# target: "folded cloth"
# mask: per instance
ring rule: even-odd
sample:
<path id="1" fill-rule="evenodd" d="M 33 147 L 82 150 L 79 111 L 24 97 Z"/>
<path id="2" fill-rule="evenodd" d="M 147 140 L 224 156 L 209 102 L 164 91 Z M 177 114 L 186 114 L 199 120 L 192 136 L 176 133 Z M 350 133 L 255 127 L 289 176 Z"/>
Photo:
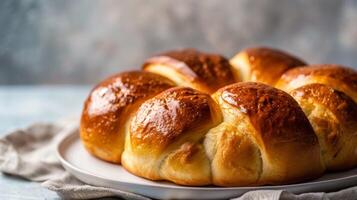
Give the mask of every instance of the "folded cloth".
<path id="1" fill-rule="evenodd" d="M 94 186 L 83 183 L 67 172 L 61 165 L 56 156 L 55 149 L 56 145 L 61 139 L 67 135 L 78 131 L 77 120 L 66 121 L 55 123 L 36 123 L 24 129 L 19 129 L 7 134 L 0 139 L 0 171 L 6 174 L 18 176 L 31 181 L 42 182 L 42 186 L 50 190 L 57 192 L 62 198 L 69 199 L 87 199 L 107 197 L 117 197 L 125 199 L 142 200 L 146 200 L 150 198 L 116 189 Z M 357 200 L 357 187 L 352 187 L 337 192 L 329 193 L 309 193 L 297 195 L 281 190 L 264 190 L 248 192 L 241 197 L 233 198 L 236 200 L 251 200 L 255 199 L 274 200 L 299 200 L 303 199 L 316 200 L 333 200 L 338 199 L 353 200 Z"/>
<path id="2" fill-rule="evenodd" d="M 56 123 L 38 123 L 34 124 L 29 127 L 22 130 L 16 130 L 6 135 L 0 139 L 0 169 L 3 173 L 22 177 L 31 181 L 42 182 L 43 186 L 58 193 L 63 199 L 89 199 L 105 197 L 120 197 L 124 199 L 143 200 L 148 200 L 149 198 L 124 191 L 108 188 L 93 186 L 83 183 L 64 170 L 57 158 L 55 152 L 57 143 L 65 136 L 78 130 L 78 121 L 70 122 L 66 120 Z"/>

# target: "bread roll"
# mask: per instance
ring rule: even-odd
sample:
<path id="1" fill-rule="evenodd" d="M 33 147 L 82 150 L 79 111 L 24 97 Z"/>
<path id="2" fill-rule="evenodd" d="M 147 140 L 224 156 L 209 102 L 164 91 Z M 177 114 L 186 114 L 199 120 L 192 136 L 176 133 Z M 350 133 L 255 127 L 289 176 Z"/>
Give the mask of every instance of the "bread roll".
<path id="1" fill-rule="evenodd" d="M 321 84 L 308 84 L 293 90 L 290 93 L 298 102 L 308 118 L 313 127 L 315 132 L 318 137 L 321 149 L 321 154 L 324 161 L 324 164 L 328 170 L 339 170 L 348 169 L 357 165 L 357 104 L 352 99 L 342 92 L 336 90 L 329 86 Z"/>
<path id="2" fill-rule="evenodd" d="M 208 94 L 202 93 L 190 88 L 177 87 L 169 89 L 151 99 L 147 100 L 139 109 L 132 121 L 130 131 L 127 135 L 125 150 L 122 159 L 122 163 L 125 168 L 132 173 L 139 176 L 154 180 L 169 180 L 176 183 L 186 185 L 206 185 L 211 183 L 211 175 L 210 164 L 203 147 L 202 142 L 207 131 L 218 124 L 221 120 L 220 113 L 214 102 Z"/>
<path id="3" fill-rule="evenodd" d="M 328 64 L 322 65 L 311 65 L 307 67 L 299 68 L 295 68 L 290 70 L 283 74 L 278 82 L 277 81 L 276 87 L 284 90 L 288 92 L 292 90 L 308 84 L 314 83 L 318 83 L 327 85 L 335 89 L 343 92 L 352 98 L 357 103 L 357 72 L 354 70 L 344 66 Z"/>
<path id="4" fill-rule="evenodd" d="M 219 90 L 213 95 L 221 109 L 224 119 L 222 123 L 208 132 L 205 141 L 205 147 L 211 162 L 213 180 L 213 184 L 224 186 L 239 186 L 273 184 L 285 184 L 310 179 L 318 176 L 322 174 L 324 169 L 320 157 L 320 150 L 318 141 L 308 120 L 295 100 L 285 92 L 263 84 L 248 82 L 244 82 L 227 86 Z"/>
<path id="5" fill-rule="evenodd" d="M 86 100 L 82 114 L 80 126 L 80 133 L 81 139 L 86 149 L 93 155 L 103 160 L 115 163 L 120 163 L 121 159 L 121 154 L 124 147 L 124 132 L 127 122 L 130 122 L 130 117 L 141 104 L 145 100 L 169 88 L 174 86 L 174 83 L 162 76 L 148 72 L 133 71 L 118 74 L 108 78 L 96 86 Z"/>
<path id="6" fill-rule="evenodd" d="M 234 79 L 229 62 L 226 58 L 217 54 L 211 54 L 200 52 L 194 49 L 183 49 L 185 50 L 172 51 L 161 54 L 148 59 L 143 66 L 143 70 L 157 73 L 170 79 L 180 86 L 190 87 L 203 92 L 212 93 L 221 87 L 239 81 Z"/>
<path id="7" fill-rule="evenodd" d="M 263 47 L 258 47 L 256 48 L 251 48 L 243 50 L 233 57 L 230 62 L 233 67 L 233 71 L 235 75 L 239 79 L 243 81 L 251 81 L 264 83 L 273 86 L 283 73 L 288 70 L 294 68 L 298 66 L 303 66 L 307 64 L 300 59 L 285 52 L 275 49 Z"/>

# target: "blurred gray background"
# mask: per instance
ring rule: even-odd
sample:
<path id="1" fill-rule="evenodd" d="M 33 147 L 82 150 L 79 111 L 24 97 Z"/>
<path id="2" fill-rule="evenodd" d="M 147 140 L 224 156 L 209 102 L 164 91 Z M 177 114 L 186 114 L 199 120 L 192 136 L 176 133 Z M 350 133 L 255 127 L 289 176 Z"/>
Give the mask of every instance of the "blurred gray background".
<path id="1" fill-rule="evenodd" d="M 357 0 L 225 0 L 189 0 L 177 1 L 159 0 L 153 1 L 135 0 L 25 0 L 0 0 L 0 85 L 25 84 L 93 84 L 112 73 L 129 69 L 138 69 L 145 58 L 158 52 L 175 48 L 192 47 L 205 51 L 222 53 L 227 57 L 231 57 L 242 48 L 259 45 L 266 45 L 283 49 L 303 58 L 311 63 L 337 63 L 357 68 Z"/>

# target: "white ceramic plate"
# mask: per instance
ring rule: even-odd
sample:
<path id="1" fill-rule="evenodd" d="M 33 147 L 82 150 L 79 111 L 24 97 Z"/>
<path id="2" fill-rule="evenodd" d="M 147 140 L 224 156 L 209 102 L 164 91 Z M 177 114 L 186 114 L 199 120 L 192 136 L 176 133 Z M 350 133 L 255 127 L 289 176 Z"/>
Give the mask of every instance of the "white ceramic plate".
<path id="1" fill-rule="evenodd" d="M 76 177 L 86 183 L 97 186 L 101 186 L 119 189 L 139 194 L 156 199 L 225 199 L 239 196 L 246 192 L 253 190 L 280 189 L 286 190 L 295 193 L 332 191 L 354 185 L 357 185 L 357 169 L 338 173 L 329 173 L 318 179 L 303 183 L 286 185 L 274 186 L 246 187 L 217 187 L 213 186 L 203 187 L 189 187 L 176 185 L 168 182 L 154 182 L 133 175 L 129 173 L 121 166 L 112 164 L 99 160 L 92 156 L 85 150 L 80 141 L 78 133 L 69 135 L 60 142 L 57 149 L 58 156 L 63 166 Z"/>

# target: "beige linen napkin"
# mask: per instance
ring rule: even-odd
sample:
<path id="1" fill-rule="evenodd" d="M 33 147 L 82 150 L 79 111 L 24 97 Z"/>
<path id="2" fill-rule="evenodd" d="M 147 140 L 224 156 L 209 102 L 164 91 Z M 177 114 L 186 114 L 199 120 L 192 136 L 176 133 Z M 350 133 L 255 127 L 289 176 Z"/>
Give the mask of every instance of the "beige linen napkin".
<path id="1" fill-rule="evenodd" d="M 150 198 L 115 189 L 93 186 L 84 183 L 78 180 L 66 171 L 61 165 L 56 156 L 55 149 L 56 145 L 61 139 L 67 135 L 77 131 L 78 127 L 78 120 L 69 120 L 56 123 L 36 123 L 24 129 L 19 129 L 7 134 L 0 139 L 0 171 L 6 174 L 16 175 L 31 181 L 42 182 L 42 186 L 56 192 L 62 197 L 66 199 L 87 199 L 105 197 L 118 197 L 126 199 L 141 200 L 146 200 Z M 254 200 L 258 199 L 271 200 L 299 200 L 303 199 L 316 200 L 336 199 L 357 200 L 357 187 L 353 187 L 338 192 L 330 193 L 311 193 L 296 195 L 280 190 L 270 190 L 252 191 L 247 193 L 240 197 L 234 198 L 238 200 Z"/>

